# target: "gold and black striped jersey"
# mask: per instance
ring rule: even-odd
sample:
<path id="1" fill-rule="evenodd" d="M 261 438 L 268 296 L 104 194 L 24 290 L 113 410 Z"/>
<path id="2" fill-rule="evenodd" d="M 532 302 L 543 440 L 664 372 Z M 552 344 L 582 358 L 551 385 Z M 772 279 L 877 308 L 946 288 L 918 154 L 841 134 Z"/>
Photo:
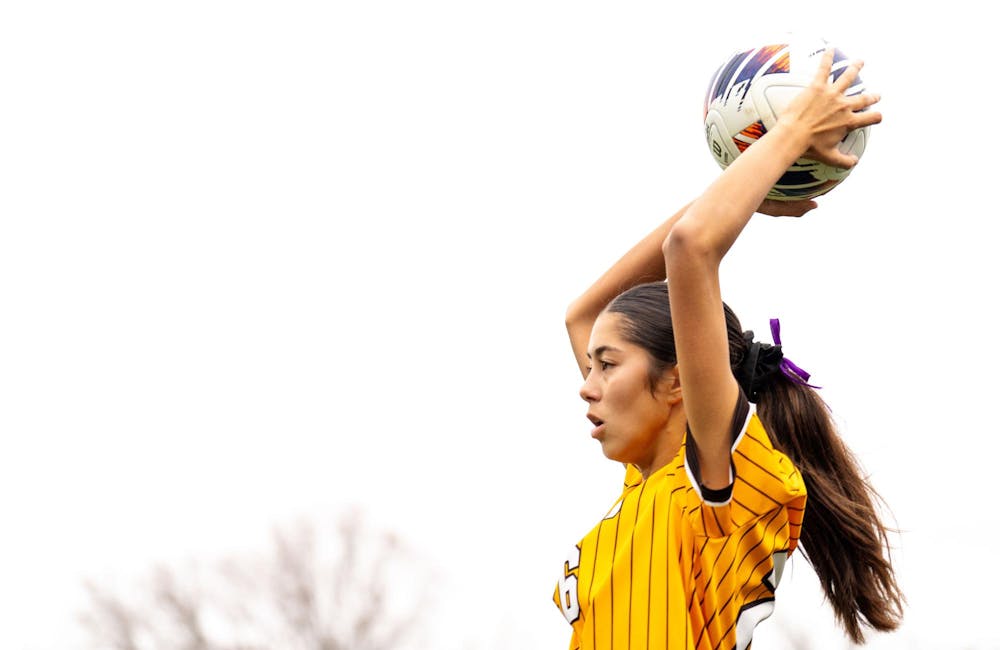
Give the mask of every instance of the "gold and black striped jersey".
<path id="1" fill-rule="evenodd" d="M 800 474 L 787 457 L 775 449 L 752 407 L 742 399 L 734 423 L 735 440 L 732 455 L 733 482 L 726 490 L 709 490 L 699 485 L 688 436 L 675 458 L 644 480 L 636 468 L 627 466 L 623 492 L 604 519 L 569 551 L 553 598 L 573 627 L 570 650 L 743 649 L 749 647 L 755 625 L 773 612 L 776 587 L 786 558 L 797 545 L 807 494 Z"/>

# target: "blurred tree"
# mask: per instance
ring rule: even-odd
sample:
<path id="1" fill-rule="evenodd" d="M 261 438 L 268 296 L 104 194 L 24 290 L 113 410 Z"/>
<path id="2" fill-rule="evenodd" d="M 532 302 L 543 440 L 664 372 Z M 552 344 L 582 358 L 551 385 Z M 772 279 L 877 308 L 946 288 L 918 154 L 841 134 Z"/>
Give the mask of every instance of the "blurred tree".
<path id="1" fill-rule="evenodd" d="M 193 563 L 183 568 L 157 568 L 127 596 L 114 589 L 87 582 L 88 608 L 80 617 L 96 647 L 102 650 L 401 650 L 422 647 L 422 620 L 426 620 L 432 573 L 393 534 L 370 531 L 356 512 L 342 518 L 335 527 L 333 544 L 322 543 L 313 525 L 303 524 L 275 531 L 271 553 L 260 557 L 229 558 L 204 571 Z"/>

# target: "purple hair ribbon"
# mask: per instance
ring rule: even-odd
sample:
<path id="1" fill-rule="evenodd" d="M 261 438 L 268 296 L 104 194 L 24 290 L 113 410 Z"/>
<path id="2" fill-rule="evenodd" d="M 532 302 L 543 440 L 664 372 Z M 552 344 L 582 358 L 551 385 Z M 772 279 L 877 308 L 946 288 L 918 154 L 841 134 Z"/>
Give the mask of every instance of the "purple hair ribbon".
<path id="1" fill-rule="evenodd" d="M 817 386 L 808 383 L 811 374 L 799 367 L 786 357 L 783 356 L 779 366 L 780 371 L 791 381 L 798 384 L 816 389 L 822 388 Z M 775 318 L 770 319 L 770 327 L 773 341 L 776 346 L 781 346 L 780 333 L 780 324 L 779 319 Z"/>

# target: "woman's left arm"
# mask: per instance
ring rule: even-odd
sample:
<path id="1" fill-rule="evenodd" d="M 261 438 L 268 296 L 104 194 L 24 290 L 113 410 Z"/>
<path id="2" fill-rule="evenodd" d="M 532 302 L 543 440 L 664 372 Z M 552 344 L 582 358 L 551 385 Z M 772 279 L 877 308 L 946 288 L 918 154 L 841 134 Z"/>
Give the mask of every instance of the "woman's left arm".
<path id="1" fill-rule="evenodd" d="M 836 146 L 850 130 L 882 121 L 878 111 L 862 111 L 879 100 L 875 95 L 864 94 L 847 97 L 844 93 L 858 75 L 861 63 L 851 65 L 835 82 L 828 82 L 834 52 L 828 50 L 811 85 L 801 92 L 782 114 L 774 128 L 738 157 L 690 207 L 674 226 L 662 247 L 670 290 L 670 301 L 681 385 L 687 419 L 698 450 L 701 483 L 710 488 L 725 488 L 730 482 L 731 420 L 739 389 L 729 364 L 729 347 L 719 281 L 719 264 L 773 185 L 796 159 L 804 156 L 850 169 L 857 160 L 840 152 Z"/>

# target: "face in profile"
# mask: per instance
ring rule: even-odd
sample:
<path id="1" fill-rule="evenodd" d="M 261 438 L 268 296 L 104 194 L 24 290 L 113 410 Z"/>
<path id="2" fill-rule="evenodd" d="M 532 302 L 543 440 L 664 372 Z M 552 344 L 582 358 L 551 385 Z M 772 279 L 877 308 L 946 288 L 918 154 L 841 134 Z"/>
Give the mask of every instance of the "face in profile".
<path id="1" fill-rule="evenodd" d="M 626 340 L 622 334 L 623 315 L 616 313 L 603 312 L 595 321 L 588 348 L 590 370 L 579 394 L 589 404 L 587 416 L 595 426 L 591 435 L 601 443 L 603 452 L 609 459 L 634 464 L 641 469 L 648 468 L 662 458 L 666 447 L 676 444 L 667 433 L 667 424 L 673 405 L 666 397 L 669 383 L 676 376 L 672 369 L 666 370 L 653 388 L 650 384 L 651 357 L 645 349 Z"/>

